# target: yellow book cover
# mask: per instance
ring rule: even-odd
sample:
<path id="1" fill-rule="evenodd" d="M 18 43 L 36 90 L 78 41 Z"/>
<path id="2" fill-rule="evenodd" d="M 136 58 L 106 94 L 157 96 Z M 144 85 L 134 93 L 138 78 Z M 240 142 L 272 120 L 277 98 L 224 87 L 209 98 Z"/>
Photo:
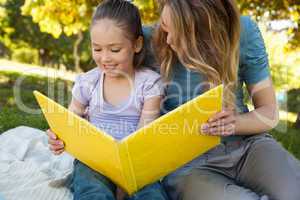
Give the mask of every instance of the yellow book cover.
<path id="1" fill-rule="evenodd" d="M 37 91 L 33 92 L 51 129 L 65 144 L 65 150 L 79 160 L 100 173 L 107 177 L 131 195 L 143 187 L 158 180 L 188 162 L 212 148 L 220 143 L 220 137 L 214 136 L 207 136 L 199 134 L 199 129 L 202 123 L 206 122 L 208 118 L 217 112 L 221 111 L 222 105 L 223 86 L 221 85 L 208 91 L 168 113 L 136 131 L 120 141 L 116 140 L 108 134 L 97 128 L 86 120 L 78 116 L 62 106 Z"/>

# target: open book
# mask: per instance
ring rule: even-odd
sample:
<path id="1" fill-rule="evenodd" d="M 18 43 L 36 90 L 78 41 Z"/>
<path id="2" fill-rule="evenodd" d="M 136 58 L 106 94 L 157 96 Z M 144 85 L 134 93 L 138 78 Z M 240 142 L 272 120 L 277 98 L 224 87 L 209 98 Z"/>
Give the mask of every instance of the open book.
<path id="1" fill-rule="evenodd" d="M 65 144 L 65 150 L 79 160 L 100 173 L 107 177 L 123 189 L 129 194 L 132 194 L 146 185 L 154 182 L 202 154 L 220 143 L 220 137 L 212 136 L 206 136 L 199 134 L 201 124 L 207 121 L 209 117 L 217 112 L 221 111 L 222 103 L 223 86 L 221 85 L 210 90 L 164 115 L 120 141 L 116 140 L 105 132 L 100 130 L 84 119 L 76 115 L 57 103 L 38 92 L 34 90 L 34 94 L 51 129 Z"/>

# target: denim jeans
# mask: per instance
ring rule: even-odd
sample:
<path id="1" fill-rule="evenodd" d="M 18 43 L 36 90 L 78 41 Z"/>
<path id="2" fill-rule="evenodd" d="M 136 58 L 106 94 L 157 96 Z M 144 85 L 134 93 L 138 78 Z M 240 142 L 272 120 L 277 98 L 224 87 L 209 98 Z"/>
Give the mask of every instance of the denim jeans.
<path id="1" fill-rule="evenodd" d="M 116 185 L 111 182 L 108 178 L 97 172 L 93 170 L 81 162 L 75 159 L 74 164 L 74 171 L 72 177 L 71 191 L 72 191 L 74 196 L 73 200 L 115 200 Z M 131 196 L 124 199 L 126 200 L 168 200 L 167 196 L 160 183 L 157 182 L 150 185 L 146 186 Z"/>

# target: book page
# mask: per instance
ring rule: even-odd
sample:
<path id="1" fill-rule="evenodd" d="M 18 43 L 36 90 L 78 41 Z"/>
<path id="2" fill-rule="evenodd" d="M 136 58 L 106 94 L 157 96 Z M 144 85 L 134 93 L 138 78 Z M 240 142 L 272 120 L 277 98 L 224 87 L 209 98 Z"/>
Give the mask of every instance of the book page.
<path id="1" fill-rule="evenodd" d="M 145 127 L 139 130 L 122 141 L 121 145 L 127 146 L 129 162 L 132 165 L 125 170 L 129 173 L 133 173 L 131 180 L 135 183 L 130 183 L 131 187 L 135 186 L 135 191 L 150 183 L 154 182 L 202 154 L 220 143 L 220 137 L 212 136 L 205 136 L 200 134 L 199 132 L 201 124 L 207 121 L 210 116 L 220 111 L 222 107 L 222 85 L 201 95 L 161 117 Z"/>
<path id="2" fill-rule="evenodd" d="M 35 90 L 34 94 L 51 129 L 65 144 L 65 150 L 73 156 L 93 169 L 108 177 L 118 184 L 124 185 L 125 180 L 124 179 L 120 162 L 118 150 L 118 143 L 114 139 L 114 138 L 98 129 L 86 120 L 78 116 Z"/>

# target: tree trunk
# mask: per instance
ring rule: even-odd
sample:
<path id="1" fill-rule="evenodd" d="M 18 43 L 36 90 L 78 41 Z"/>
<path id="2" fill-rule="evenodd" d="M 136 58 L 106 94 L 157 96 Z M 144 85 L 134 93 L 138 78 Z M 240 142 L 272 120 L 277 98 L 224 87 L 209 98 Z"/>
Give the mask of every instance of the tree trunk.
<path id="1" fill-rule="evenodd" d="M 5 53 L 5 48 L 3 44 L 1 42 L 0 44 L 0 56 L 3 57 L 4 57 Z"/>
<path id="2" fill-rule="evenodd" d="M 300 112 L 298 112 L 297 119 L 295 123 L 295 127 L 299 129 L 300 129 Z"/>
<path id="3" fill-rule="evenodd" d="M 80 66 L 80 57 L 79 52 L 80 54 L 79 49 L 80 45 L 83 40 L 83 33 L 80 31 L 77 36 L 77 39 L 74 44 L 73 52 L 74 62 L 75 66 L 74 67 L 76 72 L 82 72 L 82 70 Z"/>

